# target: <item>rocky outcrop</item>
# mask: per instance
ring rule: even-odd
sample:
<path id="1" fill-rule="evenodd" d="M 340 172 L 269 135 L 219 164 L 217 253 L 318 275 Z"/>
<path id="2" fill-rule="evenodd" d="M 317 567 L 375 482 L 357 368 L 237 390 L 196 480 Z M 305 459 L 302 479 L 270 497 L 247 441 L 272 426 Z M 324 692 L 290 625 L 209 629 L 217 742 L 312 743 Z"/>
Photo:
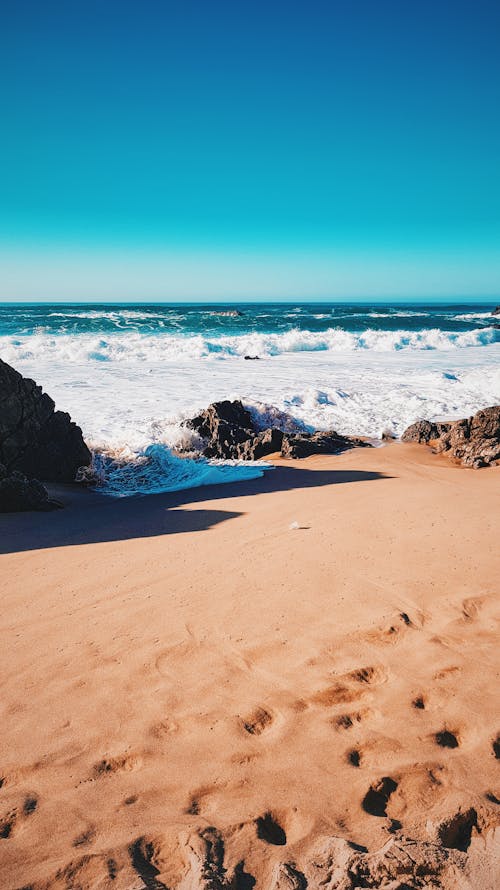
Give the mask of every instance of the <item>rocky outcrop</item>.
<path id="1" fill-rule="evenodd" d="M 202 452 L 204 456 L 211 458 L 253 460 L 258 460 L 272 453 L 281 452 L 281 457 L 292 458 L 301 458 L 316 454 L 337 454 L 349 448 L 368 445 L 362 440 L 339 435 L 335 431 L 310 433 L 285 433 L 277 428 L 271 428 L 261 431 L 257 429 L 250 413 L 239 400 L 217 402 L 212 404 L 198 416 L 187 422 L 188 426 L 195 430 L 205 442 Z"/>
<path id="2" fill-rule="evenodd" d="M 436 453 L 446 453 L 453 459 L 465 467 L 478 468 L 490 466 L 500 462 L 500 406 L 493 406 L 477 412 L 473 417 L 444 424 L 433 424 L 426 422 L 420 422 L 409 427 L 402 436 L 402 441 L 431 442 Z"/>
<path id="3" fill-rule="evenodd" d="M 337 454 L 354 447 L 370 447 L 369 443 L 356 438 L 342 436 L 334 431 L 327 432 L 317 432 L 310 434 L 305 433 L 284 435 L 281 454 L 285 458 L 304 458 L 314 454 Z"/>
<path id="4" fill-rule="evenodd" d="M 500 304 L 493 309 L 491 314 L 494 315 L 500 315 Z"/>
<path id="5" fill-rule="evenodd" d="M 466 467 L 480 468 L 493 465 L 500 460 L 500 406 L 495 406 L 480 411 L 473 417 L 453 423 L 436 443 L 436 451 L 448 453 Z"/>
<path id="6" fill-rule="evenodd" d="M 29 479 L 23 474 L 17 471 L 8 473 L 4 466 L 0 464 L 0 512 L 17 512 L 33 510 L 40 511 L 48 511 L 61 506 L 58 502 L 50 498 L 45 487 L 37 479 Z"/>
<path id="7" fill-rule="evenodd" d="M 206 443 L 202 453 L 207 457 L 226 459 L 231 459 L 239 457 L 238 448 L 256 436 L 256 431 L 250 414 L 243 406 L 240 400 L 230 401 L 227 400 L 213 403 L 196 417 L 188 421 L 187 425 L 198 433 Z"/>
<path id="8" fill-rule="evenodd" d="M 17 470 L 30 478 L 36 478 L 51 482 L 73 482 L 79 468 L 91 464 L 91 454 L 84 441 L 81 429 L 73 422 L 67 413 L 55 410 L 54 401 L 32 380 L 24 377 L 0 359 L 0 461 L 9 473 Z"/>
<path id="9" fill-rule="evenodd" d="M 259 433 L 238 447 L 237 452 L 239 459 L 246 460 L 258 460 L 270 454 L 281 451 L 284 435 L 281 430 L 274 428 L 269 428 Z"/>
<path id="10" fill-rule="evenodd" d="M 418 421 L 407 428 L 401 437 L 401 441 L 406 442 L 416 442 L 420 444 L 427 444 L 431 441 L 437 439 L 448 430 L 450 423 L 437 423 L 426 421 Z"/>

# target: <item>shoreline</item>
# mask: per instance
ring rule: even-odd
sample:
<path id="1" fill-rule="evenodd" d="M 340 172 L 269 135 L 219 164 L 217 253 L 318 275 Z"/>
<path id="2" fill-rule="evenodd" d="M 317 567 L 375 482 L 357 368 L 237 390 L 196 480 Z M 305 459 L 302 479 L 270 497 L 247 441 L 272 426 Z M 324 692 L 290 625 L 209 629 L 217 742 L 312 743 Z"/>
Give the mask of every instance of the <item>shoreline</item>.
<path id="1" fill-rule="evenodd" d="M 4 600 L 1 655 L 3 743 L 0 819 L 13 824 L 0 841 L 5 890 L 70 888 L 201 887 L 299 888 L 302 875 L 313 889 L 327 876 L 327 852 L 338 864 L 357 856 L 355 867 L 391 875 L 386 845 L 401 851 L 411 838 L 413 858 L 427 857 L 429 878 L 439 887 L 493 890 L 500 880 L 498 764 L 494 747 L 499 731 L 495 707 L 500 559 L 497 543 L 500 467 L 468 472 L 420 445 L 389 443 L 382 448 L 356 449 L 337 455 L 273 461 L 277 469 L 256 480 L 118 500 L 68 486 L 50 486 L 51 493 L 67 499 L 66 509 L 49 514 L 0 515 Z M 413 887 L 426 886 L 402 871 L 398 879 Z"/>

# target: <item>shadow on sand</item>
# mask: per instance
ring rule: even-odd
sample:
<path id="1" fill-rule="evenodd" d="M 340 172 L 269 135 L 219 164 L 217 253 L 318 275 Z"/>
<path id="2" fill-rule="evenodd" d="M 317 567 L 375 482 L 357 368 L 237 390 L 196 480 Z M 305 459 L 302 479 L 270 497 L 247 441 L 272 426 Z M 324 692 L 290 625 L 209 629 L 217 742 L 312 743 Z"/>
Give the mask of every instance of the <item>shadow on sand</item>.
<path id="1" fill-rule="evenodd" d="M 236 511 L 211 509 L 191 509 L 193 504 L 273 492 L 393 478 L 383 473 L 363 471 L 331 470 L 311 470 L 280 466 L 261 477 L 250 481 L 201 487 L 140 497 L 113 498 L 73 486 L 49 486 L 52 495 L 65 504 L 65 509 L 44 513 L 0 514 L 0 554 L 13 553 L 47 548 L 133 539 L 205 530 L 243 514 Z M 175 509 L 187 504 L 191 505 L 186 510 Z"/>

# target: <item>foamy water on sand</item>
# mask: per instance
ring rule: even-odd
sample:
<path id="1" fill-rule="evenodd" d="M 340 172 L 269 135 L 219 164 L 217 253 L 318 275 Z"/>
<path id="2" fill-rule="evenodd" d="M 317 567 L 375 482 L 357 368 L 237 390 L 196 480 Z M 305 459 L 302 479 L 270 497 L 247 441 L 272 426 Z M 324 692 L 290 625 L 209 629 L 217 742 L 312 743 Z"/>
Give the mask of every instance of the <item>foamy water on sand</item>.
<path id="1" fill-rule="evenodd" d="M 107 464 L 106 485 L 114 493 L 155 491 L 247 477 L 253 468 L 234 465 L 223 468 L 197 461 L 190 467 L 177 465 L 168 448 L 193 444 L 181 422 L 216 399 L 239 398 L 251 409 L 259 425 L 304 426 L 313 429 L 335 428 L 341 433 L 379 437 L 385 429 L 399 435 L 414 420 L 464 416 L 500 400 L 500 332 L 492 305 L 398 306 L 248 304 L 237 306 L 70 306 L 56 305 L 0 306 L 0 356 L 24 374 L 35 378 L 82 427 L 89 445 L 118 459 L 118 465 Z"/>

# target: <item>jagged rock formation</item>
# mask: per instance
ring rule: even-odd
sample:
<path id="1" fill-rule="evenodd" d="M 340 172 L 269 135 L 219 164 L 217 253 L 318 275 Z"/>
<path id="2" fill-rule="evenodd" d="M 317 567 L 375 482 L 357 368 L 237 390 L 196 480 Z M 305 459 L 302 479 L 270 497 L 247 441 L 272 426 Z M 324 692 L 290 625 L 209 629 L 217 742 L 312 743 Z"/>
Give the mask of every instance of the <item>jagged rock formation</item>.
<path id="1" fill-rule="evenodd" d="M 66 413 L 55 410 L 54 401 L 32 380 L 24 377 L 0 359 L 0 461 L 9 473 L 17 470 L 30 478 L 36 478 L 51 482 L 73 482 L 79 467 L 91 464 L 91 454 L 84 441 L 81 430 Z"/>
<path id="2" fill-rule="evenodd" d="M 473 417 L 454 422 L 433 424 L 424 420 L 412 425 L 403 433 L 402 441 L 409 442 L 431 443 L 437 453 L 445 453 L 465 467 L 478 468 L 490 466 L 500 462 L 500 406 L 493 406 L 477 412 Z"/>
<path id="3" fill-rule="evenodd" d="M 199 415 L 187 422 L 188 426 L 196 431 L 207 442 L 202 452 L 206 457 L 226 459 L 239 457 L 238 450 L 239 446 L 249 442 L 256 434 L 251 416 L 239 400 L 231 401 L 226 400 L 213 403 Z"/>
<path id="4" fill-rule="evenodd" d="M 356 446 L 367 446 L 367 443 L 359 439 L 342 436 L 333 431 L 310 433 L 285 433 L 277 428 L 270 428 L 263 431 L 258 431 L 249 411 L 245 409 L 239 400 L 217 402 L 212 404 L 198 416 L 187 422 L 188 426 L 196 431 L 206 442 L 202 452 L 208 458 L 256 460 L 281 450 L 281 456 L 288 458 L 300 458 L 315 454 L 335 454 Z"/>
<path id="5" fill-rule="evenodd" d="M 406 442 L 415 442 L 421 444 L 427 444 L 431 441 L 436 440 L 447 431 L 450 425 L 449 423 L 443 423 L 424 421 L 417 421 L 405 430 L 401 437 L 401 441 Z"/>
<path id="6" fill-rule="evenodd" d="M 295 434 L 287 434 L 283 439 L 281 453 L 283 457 L 292 458 L 303 458 L 315 454 L 337 454 L 353 447 L 370 447 L 368 443 L 360 439 L 340 435 L 334 431 L 327 432 L 318 432 L 310 434 L 305 433 Z"/>

